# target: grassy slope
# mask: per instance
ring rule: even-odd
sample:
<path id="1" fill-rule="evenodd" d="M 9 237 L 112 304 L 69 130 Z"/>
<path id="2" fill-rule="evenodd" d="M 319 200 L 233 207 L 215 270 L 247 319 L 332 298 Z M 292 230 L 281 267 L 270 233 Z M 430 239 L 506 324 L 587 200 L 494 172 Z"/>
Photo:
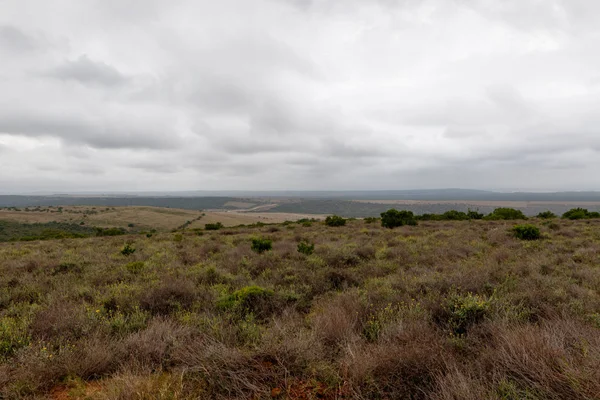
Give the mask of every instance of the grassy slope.
<path id="1" fill-rule="evenodd" d="M 342 228 L 329 228 L 320 223 L 260 228 L 231 228 L 201 235 L 164 233 L 151 237 L 133 236 L 0 244 L 0 353 L 0 398 L 29 398 L 71 394 L 73 398 L 113 399 L 154 398 L 161 392 L 164 398 L 308 398 L 557 399 L 594 399 L 600 392 L 600 222 L 596 221 L 556 221 L 551 225 L 542 225 L 543 241 L 521 242 L 507 234 L 512 222 L 432 222 L 390 230 L 356 220 Z M 257 235 L 273 238 L 273 251 L 260 255 L 250 251 L 251 238 Z M 295 251 L 300 240 L 316 243 L 315 254 L 307 256 Z M 137 250 L 128 257 L 119 252 L 126 240 Z M 247 289 L 254 284 L 267 290 Z"/>

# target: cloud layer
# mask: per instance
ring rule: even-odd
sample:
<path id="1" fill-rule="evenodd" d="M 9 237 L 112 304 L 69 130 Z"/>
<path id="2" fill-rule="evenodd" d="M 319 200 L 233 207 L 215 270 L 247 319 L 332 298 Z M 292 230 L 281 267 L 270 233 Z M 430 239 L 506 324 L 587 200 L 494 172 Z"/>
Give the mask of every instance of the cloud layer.
<path id="1" fill-rule="evenodd" d="M 46 4 L 31 0 L 4 0 L 0 18 L 0 192 L 53 190 L 338 189 L 393 189 L 455 187 L 497 189 L 600 189 L 600 52 L 599 3 L 585 0 L 513 0 L 379 0 L 374 2 L 319 0 L 126 1 L 62 0 Z"/>

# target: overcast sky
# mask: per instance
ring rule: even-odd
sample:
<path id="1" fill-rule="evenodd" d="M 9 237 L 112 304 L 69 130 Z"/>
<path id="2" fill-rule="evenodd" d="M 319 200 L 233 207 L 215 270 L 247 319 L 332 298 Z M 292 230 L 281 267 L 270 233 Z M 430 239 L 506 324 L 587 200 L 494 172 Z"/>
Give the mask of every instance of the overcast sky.
<path id="1" fill-rule="evenodd" d="M 600 1 L 590 0 L 178 0 L 0 0 L 0 192 L 56 191 L 272 189 L 360 189 L 465 188 L 551 190 L 600 190 Z"/>

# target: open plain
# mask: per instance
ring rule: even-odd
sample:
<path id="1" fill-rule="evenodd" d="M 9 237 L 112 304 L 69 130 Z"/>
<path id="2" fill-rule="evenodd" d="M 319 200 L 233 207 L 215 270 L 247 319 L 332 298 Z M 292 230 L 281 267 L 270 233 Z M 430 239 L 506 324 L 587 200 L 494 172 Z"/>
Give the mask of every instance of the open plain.
<path id="1" fill-rule="evenodd" d="M 393 229 L 381 228 L 379 221 L 355 220 L 337 228 L 313 221 L 204 231 L 195 230 L 89 238 L 0 243 L 0 398 L 108 399 L 269 398 L 308 399 L 371 398 L 457 399 L 596 399 L 600 390 L 600 220 L 531 220 L 542 232 L 541 240 L 521 241 L 509 232 L 517 221 L 431 221 Z M 254 239 L 272 240 L 272 250 L 252 251 Z"/>

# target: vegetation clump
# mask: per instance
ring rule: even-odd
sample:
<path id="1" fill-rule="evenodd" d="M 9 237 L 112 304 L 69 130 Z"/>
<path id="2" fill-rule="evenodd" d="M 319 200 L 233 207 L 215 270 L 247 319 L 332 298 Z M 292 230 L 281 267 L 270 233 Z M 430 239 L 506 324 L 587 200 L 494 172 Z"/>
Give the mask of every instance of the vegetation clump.
<path id="1" fill-rule="evenodd" d="M 497 208 L 491 213 L 487 215 L 484 219 L 491 220 L 526 220 L 527 218 L 521 210 L 510 208 L 502 207 L 504 208 Z"/>
<path id="2" fill-rule="evenodd" d="M 342 217 L 335 215 L 330 216 L 326 217 L 325 221 L 325 225 L 332 227 L 337 227 L 346 225 L 346 221 L 347 220 Z"/>
<path id="3" fill-rule="evenodd" d="M 552 219 L 557 217 L 553 212 L 549 211 L 545 211 L 537 214 L 537 218 L 544 219 Z"/>
<path id="4" fill-rule="evenodd" d="M 512 231 L 515 237 L 522 240 L 536 240 L 541 238 L 541 233 L 539 228 L 534 225 L 528 224 L 523 224 L 521 225 L 517 225 L 512 228 Z"/>
<path id="5" fill-rule="evenodd" d="M 395 209 L 391 209 L 381 214 L 381 225 L 384 227 L 392 229 L 392 228 L 399 227 L 405 225 L 418 225 L 414 215 L 411 211 L 399 211 Z"/>
<path id="6" fill-rule="evenodd" d="M 124 245 L 120 251 L 121 254 L 125 256 L 128 256 L 132 254 L 136 251 L 136 249 L 128 243 Z"/>
<path id="7" fill-rule="evenodd" d="M 481 322 L 487 314 L 490 307 L 490 300 L 479 295 L 470 293 L 463 295 L 453 293 L 446 301 L 444 312 L 446 317 L 448 326 L 453 334 L 458 335 L 463 335 L 467 333 L 468 328 L 479 322 Z"/>
<path id="8" fill-rule="evenodd" d="M 223 228 L 225 226 L 220 222 L 216 222 L 218 223 L 211 223 L 205 224 L 205 230 L 210 231 L 219 230 Z"/>
<path id="9" fill-rule="evenodd" d="M 298 243 L 297 250 L 298 252 L 307 255 L 309 255 L 313 254 L 315 246 L 314 243 L 310 243 L 306 241 L 300 241 L 302 242 Z"/>
<path id="10" fill-rule="evenodd" d="M 562 218 L 571 220 L 586 219 L 600 218 L 600 213 L 598 212 L 591 212 L 586 209 L 582 208 L 574 208 L 562 214 Z"/>
<path id="11" fill-rule="evenodd" d="M 218 309 L 234 312 L 244 316 L 250 313 L 260 318 L 265 317 L 274 311 L 274 306 L 271 300 L 274 295 L 273 291 L 255 285 L 245 287 L 238 290 L 229 295 L 225 296 L 218 300 L 217 305 Z"/>
<path id="12" fill-rule="evenodd" d="M 265 252 L 268 251 L 272 250 L 272 240 L 266 238 L 262 238 L 258 237 L 260 238 L 253 238 L 252 240 L 251 249 L 255 252 L 260 254 Z"/>

